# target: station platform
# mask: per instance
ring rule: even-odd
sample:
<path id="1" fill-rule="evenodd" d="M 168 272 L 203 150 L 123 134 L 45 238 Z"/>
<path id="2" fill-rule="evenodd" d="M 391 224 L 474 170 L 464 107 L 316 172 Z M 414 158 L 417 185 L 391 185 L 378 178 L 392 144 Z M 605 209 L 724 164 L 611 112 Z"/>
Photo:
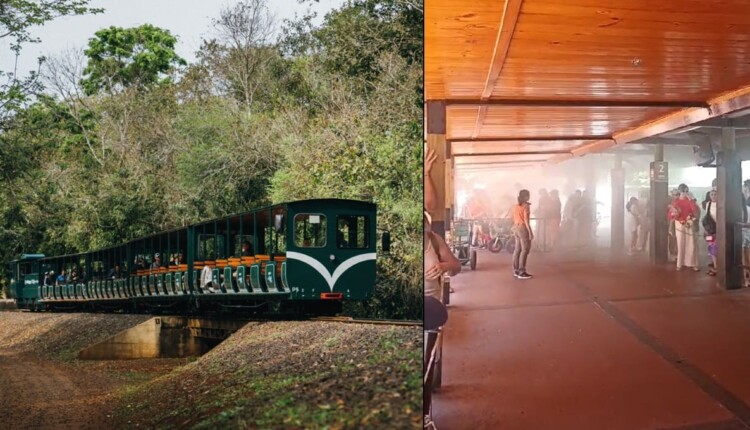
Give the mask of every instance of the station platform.
<path id="1" fill-rule="evenodd" d="M 443 346 L 442 386 L 433 396 L 433 418 L 438 430 L 485 429 L 577 429 L 633 430 L 638 429 L 744 429 L 750 427 L 750 289 L 726 291 L 716 286 L 716 279 L 703 272 L 676 271 L 672 265 L 652 266 L 644 257 L 613 256 L 601 249 L 586 254 L 531 253 L 527 270 L 535 276 L 533 280 L 517 280 L 512 277 L 510 254 L 480 252 L 476 272 L 467 268 L 450 280 L 453 288 Z"/>

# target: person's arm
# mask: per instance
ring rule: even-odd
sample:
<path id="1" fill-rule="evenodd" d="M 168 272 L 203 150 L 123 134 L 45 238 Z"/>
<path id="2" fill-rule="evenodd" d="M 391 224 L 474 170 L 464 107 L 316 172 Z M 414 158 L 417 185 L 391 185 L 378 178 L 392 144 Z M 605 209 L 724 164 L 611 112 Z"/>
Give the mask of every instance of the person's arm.
<path id="1" fill-rule="evenodd" d="M 437 251 L 439 256 L 440 262 L 436 264 L 425 272 L 425 279 L 436 279 L 444 273 L 449 273 L 449 275 L 453 276 L 457 274 L 461 271 L 461 265 L 457 258 L 453 254 L 443 238 L 438 235 L 434 235 L 439 248 Z"/>
<path id="2" fill-rule="evenodd" d="M 432 166 L 437 159 L 437 154 L 432 150 L 428 148 L 424 158 L 424 203 L 425 209 L 428 213 L 433 214 L 437 208 L 437 197 L 430 173 Z"/>
<path id="3" fill-rule="evenodd" d="M 524 222 L 528 230 L 529 234 L 529 239 L 533 241 L 533 234 L 532 230 L 530 226 L 530 208 L 527 204 L 524 210 Z"/>

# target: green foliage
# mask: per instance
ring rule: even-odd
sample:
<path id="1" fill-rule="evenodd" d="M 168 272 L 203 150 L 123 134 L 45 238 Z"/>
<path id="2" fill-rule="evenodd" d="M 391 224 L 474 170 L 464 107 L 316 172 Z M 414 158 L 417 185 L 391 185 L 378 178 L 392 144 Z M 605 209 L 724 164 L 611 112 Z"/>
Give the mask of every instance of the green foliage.
<path id="1" fill-rule="evenodd" d="M 0 38 L 9 36 L 14 39 L 10 47 L 16 52 L 20 51 L 22 42 L 40 42 L 37 38 L 32 37 L 28 31 L 29 27 L 41 25 L 58 17 L 69 15 L 80 15 L 90 13 L 101 13 L 103 9 L 87 7 L 90 0 L 4 0 L 0 9 Z"/>
<path id="2" fill-rule="evenodd" d="M 24 43 L 38 43 L 40 39 L 30 36 L 29 27 L 42 25 L 58 17 L 70 15 L 81 15 L 91 13 L 101 13 L 103 9 L 87 7 L 90 0 L 1 0 L 0 5 L 0 39 L 11 38 L 10 49 L 18 56 Z M 0 131 L 7 129 L 11 125 L 7 122 L 11 116 L 27 102 L 30 94 L 39 92 L 42 88 L 38 81 L 37 73 L 31 73 L 27 78 L 19 77 L 13 72 L 0 70 L 0 79 L 6 79 L 5 83 L 0 83 Z M 45 58 L 39 58 L 40 65 Z"/>
<path id="3" fill-rule="evenodd" d="M 125 29 L 113 26 L 96 32 L 95 37 L 89 40 L 89 46 L 84 52 L 89 59 L 88 65 L 84 70 L 85 78 L 80 81 L 87 95 L 93 95 L 102 90 L 113 91 L 132 86 L 145 87 L 163 81 L 163 75 L 170 71 L 176 65 L 186 65 L 185 60 L 178 56 L 174 50 L 177 39 L 168 31 L 149 24 L 145 24 L 139 27 Z"/>

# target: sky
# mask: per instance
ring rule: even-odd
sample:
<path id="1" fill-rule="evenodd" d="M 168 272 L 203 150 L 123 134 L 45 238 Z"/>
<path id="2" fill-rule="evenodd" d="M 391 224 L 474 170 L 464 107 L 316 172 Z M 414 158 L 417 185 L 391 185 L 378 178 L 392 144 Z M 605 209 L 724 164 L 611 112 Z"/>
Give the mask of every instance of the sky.
<path id="1" fill-rule="evenodd" d="M 37 69 L 37 57 L 42 56 L 53 56 L 69 49 L 84 48 L 97 30 L 111 26 L 132 27 L 147 23 L 166 29 L 178 37 L 177 54 L 192 63 L 202 39 L 212 37 L 212 19 L 218 17 L 220 10 L 237 2 L 229 0 L 92 0 L 89 6 L 104 8 L 105 12 L 100 14 L 57 18 L 40 27 L 34 27 L 31 31 L 33 36 L 41 38 L 41 43 L 24 45 L 18 60 L 19 77 L 25 75 L 28 71 Z M 275 14 L 280 25 L 283 19 L 292 19 L 296 14 L 300 16 L 310 9 L 318 13 L 316 25 L 320 23 L 327 12 L 340 7 L 346 0 L 322 0 L 300 4 L 295 0 L 268 0 L 268 4 Z M 9 48 L 10 42 L 3 39 L 0 43 L 0 70 L 9 72 L 14 70 L 16 59 L 14 54 Z"/>

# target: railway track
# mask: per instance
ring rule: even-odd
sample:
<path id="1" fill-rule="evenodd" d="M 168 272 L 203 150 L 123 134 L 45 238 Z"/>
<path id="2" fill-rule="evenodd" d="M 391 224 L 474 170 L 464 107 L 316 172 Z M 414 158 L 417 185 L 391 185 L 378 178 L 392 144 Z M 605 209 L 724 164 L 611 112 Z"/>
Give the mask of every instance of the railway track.
<path id="1" fill-rule="evenodd" d="M 422 326 L 423 322 L 419 321 L 397 320 L 373 319 L 356 319 L 352 317 L 315 317 L 308 319 L 311 321 L 323 321 L 338 322 L 356 324 L 390 325 L 407 326 Z"/>

